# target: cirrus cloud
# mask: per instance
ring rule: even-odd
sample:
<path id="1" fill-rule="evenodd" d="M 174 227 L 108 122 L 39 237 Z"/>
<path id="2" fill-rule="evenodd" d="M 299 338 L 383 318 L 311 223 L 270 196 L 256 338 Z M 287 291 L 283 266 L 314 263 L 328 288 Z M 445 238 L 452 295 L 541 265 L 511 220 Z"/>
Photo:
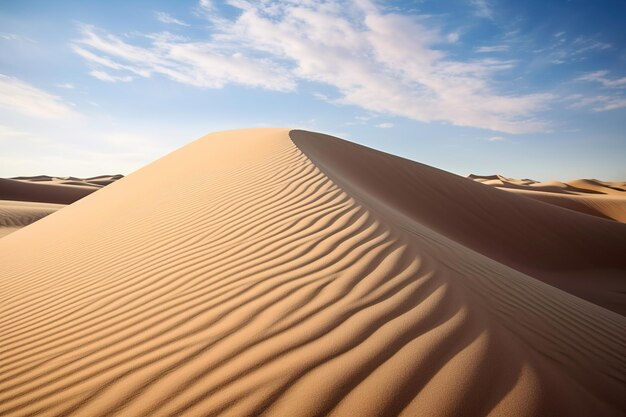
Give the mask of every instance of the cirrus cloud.
<path id="1" fill-rule="evenodd" d="M 39 118 L 48 119 L 65 119 L 74 118 L 80 115 L 70 107 L 71 106 L 58 97 L 48 93 L 34 86 L 16 78 L 0 74 L 0 106 L 8 110 Z"/>
<path id="2" fill-rule="evenodd" d="M 234 17 L 226 17 L 214 3 L 203 1 L 198 5 L 212 25 L 212 32 L 206 39 L 192 40 L 165 33 L 147 35 L 151 45 L 140 46 L 85 24 L 80 28 L 81 36 L 73 44 L 74 50 L 100 71 L 104 68 L 118 72 L 110 77 L 162 75 L 178 82 L 204 88 L 221 88 L 232 83 L 277 91 L 294 92 L 301 81 L 324 84 L 336 88 L 337 95 L 325 99 L 335 104 L 352 105 L 373 112 L 405 117 L 424 122 L 436 121 L 509 133 L 527 133 L 547 130 L 547 124 L 533 115 L 546 108 L 553 98 L 550 94 L 535 93 L 523 94 L 500 93 L 492 82 L 495 74 L 515 67 L 516 61 L 479 57 L 462 61 L 451 57 L 439 47 L 451 41 L 441 30 L 424 16 L 386 12 L 369 0 L 353 0 L 350 7 L 339 1 L 274 1 L 251 2 L 243 0 L 229 0 L 227 4 L 240 12 Z"/>

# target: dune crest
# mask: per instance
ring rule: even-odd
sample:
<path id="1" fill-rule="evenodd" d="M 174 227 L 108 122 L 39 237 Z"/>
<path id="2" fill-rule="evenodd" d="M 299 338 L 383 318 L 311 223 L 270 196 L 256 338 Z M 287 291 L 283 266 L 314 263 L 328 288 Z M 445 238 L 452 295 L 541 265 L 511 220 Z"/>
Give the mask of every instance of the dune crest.
<path id="1" fill-rule="evenodd" d="M 167 416 L 233 415 L 308 416 L 451 416 L 508 415 L 618 416 L 626 406 L 624 394 L 626 375 L 626 318 L 616 312 L 624 307 L 625 224 L 589 216 L 497 190 L 439 170 L 316 133 L 283 129 L 251 129 L 210 134 L 0 241 L 0 415 Z M 541 227 L 551 241 L 517 242 L 514 237 L 538 238 Z M 572 270 L 586 273 L 567 281 Z"/>

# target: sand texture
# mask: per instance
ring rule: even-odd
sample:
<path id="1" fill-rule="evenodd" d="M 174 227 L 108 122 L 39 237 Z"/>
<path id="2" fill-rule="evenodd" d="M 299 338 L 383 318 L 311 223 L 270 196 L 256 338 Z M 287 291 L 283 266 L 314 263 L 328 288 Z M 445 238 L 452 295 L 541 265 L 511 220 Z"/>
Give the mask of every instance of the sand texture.
<path id="1" fill-rule="evenodd" d="M 508 192 L 420 164 L 317 133 L 279 129 L 252 129 L 211 134 L 0 240 L 0 416 L 429 416 L 623 416 L 626 402 L 626 224 Z"/>

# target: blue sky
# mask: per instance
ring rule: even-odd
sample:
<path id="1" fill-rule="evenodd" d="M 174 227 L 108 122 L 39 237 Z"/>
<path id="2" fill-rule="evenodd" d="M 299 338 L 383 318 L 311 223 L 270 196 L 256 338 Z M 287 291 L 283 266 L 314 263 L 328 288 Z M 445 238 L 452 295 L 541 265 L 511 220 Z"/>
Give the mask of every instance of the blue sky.
<path id="1" fill-rule="evenodd" d="M 626 181 L 626 33 L 623 29 L 624 1 L 554 1 L 440 0 L 408 1 L 246 1 L 242 0 L 160 1 L 14 1 L 0 0 L 0 176 L 44 174 L 86 176 L 110 173 L 126 174 L 208 132 L 243 127 L 292 127 L 324 132 L 463 175 L 500 173 L 507 176 L 546 179 L 594 178 Z"/>

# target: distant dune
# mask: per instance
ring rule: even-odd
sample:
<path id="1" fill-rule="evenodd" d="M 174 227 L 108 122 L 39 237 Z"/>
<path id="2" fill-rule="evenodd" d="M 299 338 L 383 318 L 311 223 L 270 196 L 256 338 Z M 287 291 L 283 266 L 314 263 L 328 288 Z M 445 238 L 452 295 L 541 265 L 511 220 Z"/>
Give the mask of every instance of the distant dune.
<path id="1" fill-rule="evenodd" d="M 30 177 L 18 177 L 7 179 L 0 178 L 0 237 L 4 236 L 32 223 L 64 207 L 121 178 L 123 175 L 107 175 L 83 179 L 72 177 L 64 178 L 41 175 Z"/>
<path id="2" fill-rule="evenodd" d="M 476 181 L 318 133 L 283 129 L 250 129 L 211 134 L 0 240 L 0 416 L 255 416 L 623 416 L 626 401 L 626 225 L 604 213 L 587 213 L 534 197 L 535 193 L 556 194 L 553 190 L 507 192 L 479 182 L 503 181 L 499 178 Z M 621 199 L 619 185 L 565 183 L 568 198 L 589 189 L 594 196 Z"/>
<path id="3" fill-rule="evenodd" d="M 603 218 L 610 219 L 626 223 L 626 182 L 611 182 L 592 179 L 582 179 L 565 182 L 552 181 L 548 182 L 540 182 L 528 179 L 514 179 L 496 175 L 481 176 L 477 175 L 470 175 L 469 178 L 482 183 L 514 192 L 538 200 L 583 213 Z"/>

